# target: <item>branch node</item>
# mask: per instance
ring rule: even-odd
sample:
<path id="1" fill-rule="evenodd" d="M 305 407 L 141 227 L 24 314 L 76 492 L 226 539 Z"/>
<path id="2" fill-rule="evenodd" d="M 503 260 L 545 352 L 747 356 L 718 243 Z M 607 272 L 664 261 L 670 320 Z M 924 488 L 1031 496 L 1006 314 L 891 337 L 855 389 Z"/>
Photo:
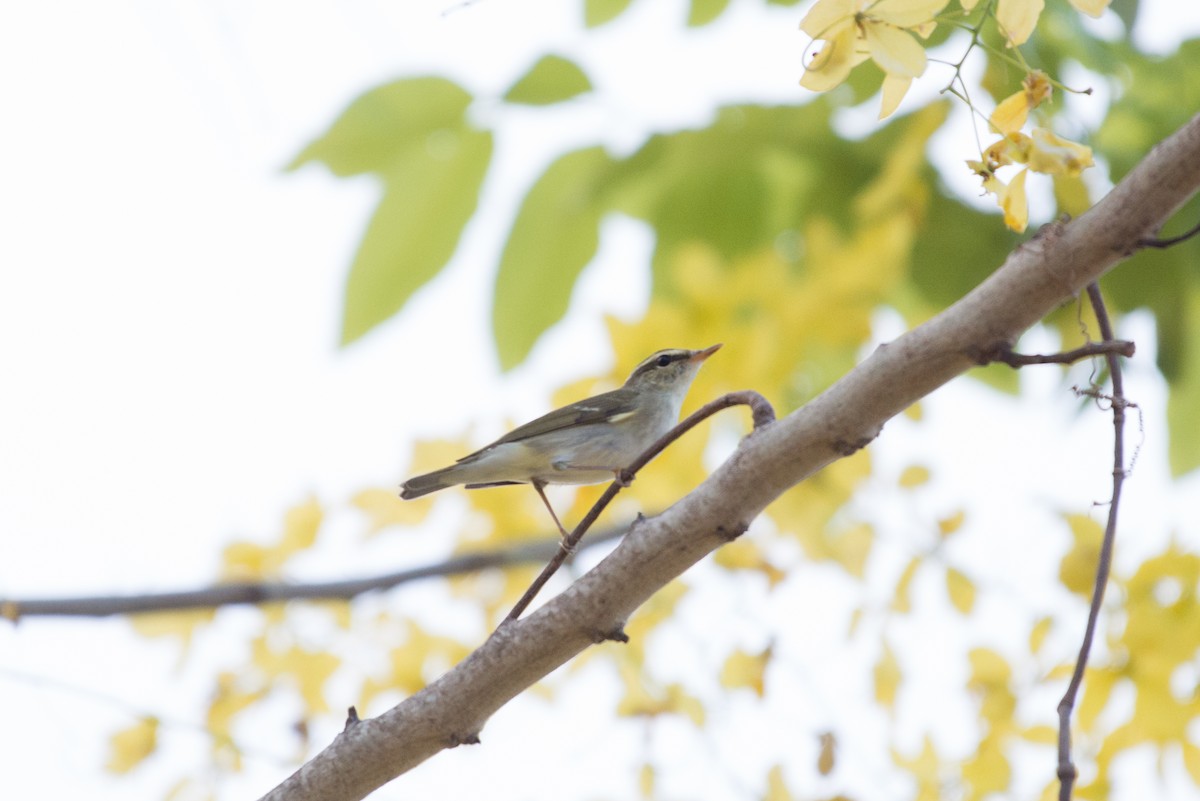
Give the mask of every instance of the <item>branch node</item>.
<path id="1" fill-rule="evenodd" d="M 728 543 L 733 541 L 745 534 L 748 529 L 748 525 L 740 521 L 730 527 L 723 525 L 718 525 L 716 529 L 716 534 L 723 542 Z"/>
<path id="2" fill-rule="evenodd" d="M 624 630 L 623 625 L 619 624 L 608 630 L 595 630 L 591 632 L 592 641 L 597 644 L 608 641 L 623 643 L 629 643 L 629 637 Z"/>
<path id="3" fill-rule="evenodd" d="M 448 739 L 448 747 L 453 748 L 462 745 L 475 745 L 480 743 L 480 739 L 477 731 L 463 735 L 452 733 Z"/>
<path id="4" fill-rule="evenodd" d="M 1009 363 L 1005 358 L 1013 354 L 1013 343 L 1003 340 L 999 340 L 989 345 L 981 347 L 973 346 L 967 348 L 966 353 L 977 366 L 985 366 L 997 361 Z"/>
<path id="5" fill-rule="evenodd" d="M 344 727 L 343 732 L 347 731 L 361 723 L 356 707 L 352 705 L 348 708 L 348 712 Z"/>
<path id="6" fill-rule="evenodd" d="M 846 457 L 850 456 L 865 447 L 872 441 L 873 437 L 863 437 L 853 440 L 849 440 L 841 438 L 835 439 L 832 444 L 833 450 L 841 456 Z"/>

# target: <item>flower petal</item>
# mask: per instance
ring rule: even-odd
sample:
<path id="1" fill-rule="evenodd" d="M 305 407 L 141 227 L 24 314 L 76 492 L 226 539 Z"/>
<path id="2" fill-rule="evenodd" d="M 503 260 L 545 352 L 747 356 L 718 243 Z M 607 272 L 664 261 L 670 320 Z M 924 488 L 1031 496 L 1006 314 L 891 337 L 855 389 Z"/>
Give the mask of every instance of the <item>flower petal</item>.
<path id="1" fill-rule="evenodd" d="M 1021 233 L 1026 229 L 1028 222 L 1028 213 L 1025 180 L 1028 170 L 1023 168 L 1012 180 L 1003 195 L 999 200 L 1004 216 L 1006 226 L 1017 233 Z"/>
<path id="2" fill-rule="evenodd" d="M 894 113 L 910 87 L 912 82 L 912 78 L 896 76 L 888 72 L 885 76 L 882 86 L 882 99 L 879 120 L 884 119 Z"/>
<path id="3" fill-rule="evenodd" d="M 867 22 L 864 27 L 866 43 L 872 59 L 886 72 L 897 77 L 913 78 L 922 75 L 926 65 L 926 57 L 924 49 L 917 43 L 909 33 L 893 26 L 881 23 Z"/>
<path id="4" fill-rule="evenodd" d="M 802 20 L 799 27 L 813 39 L 827 39 L 836 25 L 843 22 L 852 21 L 860 3 L 858 0 L 819 0 L 809 11 Z"/>
<path id="5" fill-rule="evenodd" d="M 989 119 L 989 123 L 994 131 L 1001 134 L 1015 133 L 1021 129 L 1025 123 L 1027 118 L 1029 107 L 1026 101 L 1026 91 L 1021 90 L 1004 99 L 996 108 Z"/>
<path id="6" fill-rule="evenodd" d="M 1017 132 L 1008 134 L 987 148 L 984 153 L 984 158 L 993 168 L 1014 163 L 1024 163 L 1028 161 L 1032 143 L 1029 137 L 1021 133 Z"/>
<path id="7" fill-rule="evenodd" d="M 848 76 L 853 67 L 865 60 L 866 55 L 857 51 L 856 42 L 856 29 L 852 22 L 848 21 L 836 27 L 833 36 L 822 41 L 813 59 L 807 66 L 800 82 L 801 86 L 815 92 L 827 91 L 842 83 Z"/>
<path id="8" fill-rule="evenodd" d="M 1057 136 L 1047 129 L 1037 128 L 1032 131 L 1032 141 L 1028 161 L 1029 168 L 1037 172 L 1048 174 L 1062 174 L 1070 176 L 1077 176 L 1086 168 L 1094 165 L 1091 149 L 1085 146 Z"/>
<path id="9" fill-rule="evenodd" d="M 889 23 L 901 28 L 909 28 L 916 27 L 930 21 L 948 4 L 948 0 L 879 0 L 862 10 L 869 18 Z"/>
<path id="10" fill-rule="evenodd" d="M 1033 30 L 1044 7 L 1044 0 L 998 0 L 996 12 L 996 18 L 1009 41 L 1009 46 L 1017 46 L 1027 41 Z"/>

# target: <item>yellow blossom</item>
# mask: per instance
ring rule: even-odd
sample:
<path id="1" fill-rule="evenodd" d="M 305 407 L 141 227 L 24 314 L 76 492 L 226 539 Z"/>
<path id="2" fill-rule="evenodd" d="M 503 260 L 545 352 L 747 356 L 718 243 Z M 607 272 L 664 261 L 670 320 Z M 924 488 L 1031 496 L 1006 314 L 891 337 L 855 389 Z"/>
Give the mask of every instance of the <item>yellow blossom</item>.
<path id="1" fill-rule="evenodd" d="M 1045 174 L 1079 175 L 1083 169 L 1094 165 L 1091 149 L 1087 147 L 1060 137 L 1045 129 L 1037 128 L 1032 131 L 1032 143 L 1028 154 L 1027 163 L 1030 169 Z"/>
<path id="2" fill-rule="evenodd" d="M 823 0 L 813 7 L 802 21 L 800 27 L 814 39 L 823 43 L 815 53 L 801 80 L 801 86 L 816 92 L 826 91 L 835 87 L 844 81 L 853 67 L 865 60 L 867 56 L 865 52 L 859 52 L 856 47 L 855 13 L 858 0 Z"/>
<path id="3" fill-rule="evenodd" d="M 1027 163 L 1032 144 L 1030 137 L 1024 134 L 1017 132 L 1008 134 L 987 148 L 984 152 L 984 156 L 992 172 L 998 167 L 1016 163 Z"/>
<path id="4" fill-rule="evenodd" d="M 935 26 L 934 17 L 949 0 L 819 0 L 801 22 L 800 28 L 814 39 L 823 42 L 806 69 L 801 85 L 813 91 L 825 91 L 842 83 L 853 68 L 870 57 L 888 76 L 898 80 L 885 88 L 884 108 L 897 106 L 907 86 L 898 82 L 920 76 L 926 67 L 925 51 L 913 37 L 913 32 L 926 38 Z"/>
<path id="5" fill-rule="evenodd" d="M 1029 111 L 1035 108 L 1051 94 L 1052 88 L 1047 75 L 1039 70 L 1034 70 L 1024 78 L 1021 90 L 1006 98 L 997 107 L 989 121 L 995 131 L 1002 134 L 1016 133 L 1025 125 Z"/>
<path id="6" fill-rule="evenodd" d="M 1020 233 L 1027 225 L 1027 200 L 1024 185 L 1026 173 L 1031 171 L 1049 175 L 1074 177 L 1094 163 L 1090 148 L 1062 138 L 1045 129 L 1035 128 L 1029 136 L 1019 132 L 1007 134 L 988 147 L 982 155 L 982 160 L 967 161 L 968 165 L 982 180 L 985 191 L 996 195 L 998 203 L 1004 212 L 1006 226 Z M 1024 164 L 1027 168 L 1020 171 L 1007 185 L 996 176 L 997 169 L 1010 164 Z"/>

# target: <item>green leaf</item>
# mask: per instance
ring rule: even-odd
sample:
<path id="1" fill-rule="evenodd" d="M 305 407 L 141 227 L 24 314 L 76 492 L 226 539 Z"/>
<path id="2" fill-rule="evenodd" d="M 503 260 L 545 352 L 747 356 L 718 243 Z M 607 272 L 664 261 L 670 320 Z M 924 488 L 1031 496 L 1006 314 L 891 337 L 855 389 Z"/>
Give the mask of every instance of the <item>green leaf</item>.
<path id="1" fill-rule="evenodd" d="M 1113 0 L 1109 7 L 1120 17 L 1126 28 L 1126 31 L 1131 31 L 1136 23 L 1139 9 L 1139 0 Z"/>
<path id="2" fill-rule="evenodd" d="M 1121 179 L 1154 145 L 1182 126 L 1200 103 L 1200 40 L 1185 41 L 1171 57 L 1150 57 L 1129 49 L 1119 75 L 1125 85 L 1121 96 L 1115 101 L 1093 140 L 1096 152 L 1110 163 L 1113 180 Z M 1186 352 L 1196 322 L 1183 310 L 1193 290 L 1195 265 L 1200 257 L 1200 241 L 1194 239 L 1165 250 L 1142 250 L 1120 269 L 1105 277 L 1104 290 L 1121 311 L 1148 306 L 1155 315 L 1158 332 L 1158 365 L 1173 388 L 1190 357 Z M 1167 237 L 1191 225 L 1200 213 L 1200 201 L 1193 199 L 1176 214 L 1176 221 L 1161 233 Z M 1177 464 L 1172 446 L 1172 465 L 1178 468 L 1195 461 L 1187 458 Z"/>
<path id="3" fill-rule="evenodd" d="M 395 162 L 385 177 L 385 192 L 367 228 L 347 278 L 341 342 L 348 345 L 400 310 L 411 294 L 437 274 L 453 254 L 465 224 L 476 208 L 480 187 L 492 153 L 492 134 L 464 129 L 457 132 L 442 131 L 427 152 L 414 152 Z"/>
<path id="4" fill-rule="evenodd" d="M 441 78 L 427 77 L 396 81 L 369 91 L 354 101 L 322 136 L 308 145 L 287 168 L 291 171 L 311 162 L 322 162 L 337 175 L 375 174 L 384 184 L 383 198 L 372 216 L 350 269 L 345 290 L 341 343 L 348 345 L 401 309 L 412 293 L 439 272 L 453 254 L 466 223 L 476 209 L 480 187 L 492 153 L 492 135 L 472 127 L 464 118 L 472 96 L 453 82 Z"/>
<path id="5" fill-rule="evenodd" d="M 335 175 L 344 176 L 366 173 L 386 174 L 395 162 L 415 150 L 424 150 L 430 137 L 442 129 L 458 129 L 464 127 L 464 114 L 472 96 L 456 84 L 443 78 L 424 77 L 396 81 L 369 91 L 352 102 L 325 134 L 305 147 L 285 169 L 294 170 L 313 161 L 323 162 Z"/>
<path id="6" fill-rule="evenodd" d="M 554 55 L 545 55 L 530 70 L 511 87 L 504 97 L 507 102 L 531 105 L 546 105 L 562 102 L 578 95 L 592 90 L 592 85 L 584 72 L 574 63 L 562 57 Z"/>
<path id="7" fill-rule="evenodd" d="M 1191 116 L 1200 101 L 1200 39 L 1191 39 L 1182 43 L 1177 51 L 1168 57 L 1146 56 L 1129 47 L 1122 51 L 1119 70 L 1115 71 L 1121 83 L 1119 98 L 1112 105 L 1094 139 L 1095 148 L 1111 161 L 1113 180 L 1119 180 L 1156 144 L 1182 126 Z"/>
<path id="8" fill-rule="evenodd" d="M 493 313 L 493 332 L 502 368 L 510 369 L 526 357 L 539 336 L 566 313 L 572 288 L 579 274 L 596 252 L 599 240 L 598 224 L 605 209 L 598 194 L 611 174 L 613 161 L 601 147 L 594 147 L 564 155 L 546 170 L 524 199 L 503 252 L 496 280 Z"/>
<path id="9" fill-rule="evenodd" d="M 756 243 L 764 241 L 763 224 L 768 218 L 766 178 L 756 170 L 746 169 L 736 160 L 728 164 L 712 164 L 707 170 L 698 170 L 681 176 L 664 193 L 656 217 L 656 225 L 659 235 L 659 250 L 668 254 L 681 244 L 702 240 L 714 246 L 724 256 L 731 258 L 751 251 Z"/>
<path id="10" fill-rule="evenodd" d="M 833 169 L 830 150 L 850 151 L 827 134 L 827 103 L 817 102 L 801 108 L 738 106 L 722 108 L 713 123 L 704 129 L 653 136 L 638 152 L 621 163 L 612 201 L 621 211 L 650 223 L 657 235 L 653 266 L 656 292 L 669 288 L 667 267 L 678 245 L 700 242 L 711 246 L 730 259 L 770 246 L 780 234 L 797 229 L 810 202 L 815 202 L 822 189 L 819 185 L 822 172 Z"/>
<path id="11" fill-rule="evenodd" d="M 928 116 L 945 114 L 941 106 L 895 120 L 864 141 L 850 142 L 828 135 L 832 103 L 823 98 L 801 107 L 730 106 L 721 109 L 707 128 L 653 136 L 641 149 L 618 165 L 610 194 L 613 207 L 648 223 L 658 236 L 653 258 L 654 293 L 668 295 L 673 291 L 670 265 L 679 246 L 697 243 L 713 248 L 728 262 L 773 248 L 802 270 L 788 243 L 797 243 L 802 251 L 804 229 L 815 216 L 829 219 L 845 231 L 861 224 L 857 195 L 879 180 L 880 171 L 898 143 L 931 124 Z M 907 200 L 914 218 L 927 219 L 923 192 L 913 192 Z M 932 170 L 923 165 L 916 175 L 931 182 Z"/>
<path id="12" fill-rule="evenodd" d="M 586 27 L 591 28 L 603 25 L 613 20 L 627 9 L 633 0 L 585 0 L 585 7 L 584 11 Z"/>
<path id="13" fill-rule="evenodd" d="M 688 27 L 699 27 L 708 24 L 718 17 L 728 6 L 729 0 L 691 0 L 687 23 Z"/>

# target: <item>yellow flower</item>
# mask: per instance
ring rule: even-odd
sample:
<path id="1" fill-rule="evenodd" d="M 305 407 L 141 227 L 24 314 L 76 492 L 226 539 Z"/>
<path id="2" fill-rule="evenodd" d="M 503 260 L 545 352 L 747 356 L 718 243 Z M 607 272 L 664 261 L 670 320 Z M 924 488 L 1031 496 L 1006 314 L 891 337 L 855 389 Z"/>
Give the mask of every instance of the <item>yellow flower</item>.
<path id="1" fill-rule="evenodd" d="M 1094 165 L 1091 149 L 1087 147 L 1060 137 L 1045 129 L 1037 128 L 1032 131 L 1032 141 L 1028 156 L 1027 163 L 1031 170 L 1049 175 L 1062 174 L 1075 176 L 1080 174 L 1083 169 Z"/>
<path id="2" fill-rule="evenodd" d="M 1002 134 L 1016 133 L 1024 126 L 1029 112 L 1050 96 L 1052 89 L 1048 76 L 1040 70 L 1034 70 L 1027 75 L 1023 81 L 1021 90 L 1006 98 L 997 107 L 989 121 L 995 131 Z"/>
<path id="3" fill-rule="evenodd" d="M 967 161 L 968 164 L 975 173 L 981 177 L 984 190 L 996 196 L 998 205 L 1003 211 L 1006 226 L 1019 233 L 1026 229 L 1028 221 L 1028 212 L 1025 180 L 1028 169 L 1021 169 L 1008 185 L 996 176 L 995 171 L 999 166 L 1011 163 L 1003 150 L 995 150 L 996 159 L 992 159 L 992 151 L 998 146 L 1008 142 L 1009 136 L 991 147 L 985 156 L 989 161 Z"/>
<path id="4" fill-rule="evenodd" d="M 1032 143 L 1029 136 L 1018 132 L 1008 134 L 987 148 L 983 153 L 990 171 L 994 172 L 996 168 L 1015 163 L 1023 164 L 1027 162 Z"/>
<path id="5" fill-rule="evenodd" d="M 927 37 L 935 26 L 934 17 L 949 0 L 819 0 L 802 21 L 800 27 L 815 40 L 823 42 L 806 69 L 800 85 L 814 91 L 826 91 L 842 83 L 853 68 L 870 57 L 892 80 L 885 84 L 883 117 L 895 109 L 912 79 L 921 75 L 926 67 L 925 51 L 911 34 Z"/>
<path id="6" fill-rule="evenodd" d="M 1035 128 L 1030 136 L 1018 132 L 1007 134 L 985 150 L 980 161 L 971 160 L 966 163 L 982 180 L 985 191 L 996 195 L 998 203 L 1004 211 L 1006 226 L 1020 233 L 1027 226 L 1027 201 L 1024 185 L 1026 172 L 1031 171 L 1049 175 L 1076 177 L 1084 169 L 1094 164 L 1090 148 L 1060 137 L 1045 129 Z M 996 170 L 1011 163 L 1027 165 L 1007 185 L 996 176 Z"/>

